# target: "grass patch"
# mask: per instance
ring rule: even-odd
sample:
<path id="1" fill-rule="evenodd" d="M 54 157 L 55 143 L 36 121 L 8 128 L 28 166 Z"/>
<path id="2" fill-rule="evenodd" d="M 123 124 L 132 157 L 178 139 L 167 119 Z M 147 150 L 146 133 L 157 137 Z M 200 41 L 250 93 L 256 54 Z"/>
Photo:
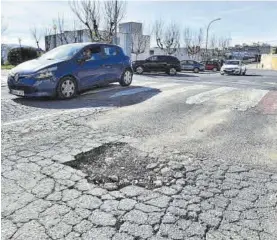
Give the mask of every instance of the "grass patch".
<path id="1" fill-rule="evenodd" d="M 14 65 L 1 65 L 1 69 L 4 70 L 9 70 L 15 67 Z"/>

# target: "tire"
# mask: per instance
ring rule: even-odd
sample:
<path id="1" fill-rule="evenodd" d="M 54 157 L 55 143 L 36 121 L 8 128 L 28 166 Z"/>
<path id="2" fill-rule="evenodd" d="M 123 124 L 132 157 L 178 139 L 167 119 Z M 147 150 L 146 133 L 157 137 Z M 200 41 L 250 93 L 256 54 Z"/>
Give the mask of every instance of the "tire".
<path id="1" fill-rule="evenodd" d="M 177 72 L 176 68 L 172 67 L 168 69 L 167 74 L 168 74 L 172 76 L 176 75 L 177 73 Z"/>
<path id="2" fill-rule="evenodd" d="M 199 68 L 194 68 L 193 71 L 195 73 L 199 73 Z"/>
<path id="3" fill-rule="evenodd" d="M 72 77 L 68 76 L 69 77 L 65 77 L 60 80 L 57 87 L 57 97 L 60 99 L 70 99 L 76 96 L 77 94 L 77 84 L 76 80 Z"/>
<path id="4" fill-rule="evenodd" d="M 212 70 L 213 72 L 217 72 L 219 70 L 217 68 L 213 68 Z"/>
<path id="5" fill-rule="evenodd" d="M 136 67 L 135 72 L 138 74 L 143 74 L 144 70 L 145 69 L 141 66 L 137 66 L 139 67 Z"/>
<path id="6" fill-rule="evenodd" d="M 246 75 L 246 71 L 244 71 L 242 75 L 245 76 Z"/>
<path id="7" fill-rule="evenodd" d="M 224 72 L 220 72 L 221 75 L 224 75 Z"/>
<path id="8" fill-rule="evenodd" d="M 132 79 L 133 75 L 132 71 L 128 69 L 126 69 L 123 73 L 121 77 L 121 78 L 120 82 L 119 82 L 121 86 L 128 86 L 132 83 Z"/>

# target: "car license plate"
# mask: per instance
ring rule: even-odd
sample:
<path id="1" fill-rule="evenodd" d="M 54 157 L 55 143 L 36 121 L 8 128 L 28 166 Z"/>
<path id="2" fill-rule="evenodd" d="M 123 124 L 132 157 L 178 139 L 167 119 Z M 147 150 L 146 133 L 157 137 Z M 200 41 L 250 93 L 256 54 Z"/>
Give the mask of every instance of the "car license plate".
<path id="1" fill-rule="evenodd" d="M 24 96 L 24 91 L 22 90 L 11 90 L 11 93 L 15 95 Z"/>

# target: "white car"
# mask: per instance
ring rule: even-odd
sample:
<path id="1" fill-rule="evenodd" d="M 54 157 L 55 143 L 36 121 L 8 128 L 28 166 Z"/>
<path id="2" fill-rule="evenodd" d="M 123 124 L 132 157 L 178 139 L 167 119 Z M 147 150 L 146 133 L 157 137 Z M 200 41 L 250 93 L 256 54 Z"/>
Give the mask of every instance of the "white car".
<path id="1" fill-rule="evenodd" d="M 221 75 L 227 74 L 244 75 L 246 74 L 246 68 L 245 64 L 243 64 L 241 60 L 226 60 L 222 67 L 220 71 Z"/>

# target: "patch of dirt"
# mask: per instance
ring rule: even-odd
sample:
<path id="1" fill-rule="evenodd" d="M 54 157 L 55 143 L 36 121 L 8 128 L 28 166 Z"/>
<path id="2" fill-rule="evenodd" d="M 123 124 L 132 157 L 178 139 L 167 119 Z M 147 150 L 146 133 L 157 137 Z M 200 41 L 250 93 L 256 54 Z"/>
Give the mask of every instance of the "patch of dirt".
<path id="1" fill-rule="evenodd" d="M 147 165 L 157 161 L 156 159 L 149 157 L 146 153 L 142 152 L 126 143 L 118 142 L 116 143 L 108 143 L 84 153 L 79 154 L 75 156 L 75 160 L 65 163 L 65 164 L 81 171 L 87 174 L 87 180 L 92 183 L 103 186 L 105 187 L 105 183 L 112 183 L 117 188 L 121 188 L 130 185 L 136 185 L 151 189 L 155 187 L 153 183 L 156 179 L 156 172 L 147 169 Z"/>

